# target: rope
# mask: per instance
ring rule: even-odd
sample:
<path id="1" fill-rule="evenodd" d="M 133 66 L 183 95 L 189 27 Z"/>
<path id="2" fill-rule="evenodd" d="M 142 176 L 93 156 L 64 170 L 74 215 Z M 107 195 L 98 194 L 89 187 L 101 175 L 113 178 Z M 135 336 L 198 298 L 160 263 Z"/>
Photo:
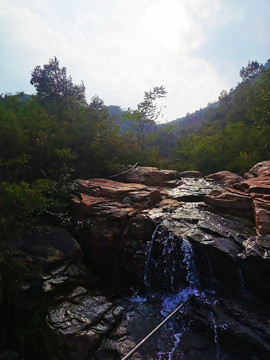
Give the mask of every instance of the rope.
<path id="1" fill-rule="evenodd" d="M 107 179 L 109 179 L 123 175 L 133 170 L 138 164 L 138 162 L 135 164 L 129 169 L 121 173 L 107 177 Z"/>
<path id="2" fill-rule="evenodd" d="M 165 319 L 150 333 L 138 344 L 125 356 L 121 359 L 123 360 L 126 360 L 132 356 L 144 343 L 158 331 L 163 325 L 179 311 L 190 299 L 190 298 L 194 296 L 192 294 L 188 299 L 181 304 Z"/>

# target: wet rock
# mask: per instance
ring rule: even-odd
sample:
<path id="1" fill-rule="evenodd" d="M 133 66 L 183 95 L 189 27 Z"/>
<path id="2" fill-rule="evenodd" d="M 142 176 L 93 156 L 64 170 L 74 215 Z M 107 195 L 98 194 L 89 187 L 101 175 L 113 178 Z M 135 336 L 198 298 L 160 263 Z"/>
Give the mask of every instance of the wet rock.
<path id="1" fill-rule="evenodd" d="M 169 197 L 175 199 L 179 201 L 194 202 L 198 202 L 203 200 L 206 195 L 210 193 L 215 189 L 219 189 L 221 187 L 203 179 L 187 178 L 180 181 L 177 187 L 167 192 Z"/>
<path id="2" fill-rule="evenodd" d="M 100 349 L 109 350 L 116 349 L 122 359 L 126 355 L 146 336 L 158 325 L 162 318 L 158 309 L 157 304 L 152 304 L 141 299 L 135 297 L 134 302 L 127 299 L 121 300 L 120 303 L 123 303 L 126 310 L 118 327 L 111 332 L 103 343 Z M 157 343 L 157 337 L 151 337 L 131 358 L 135 360 L 152 359 L 157 359 L 157 352 L 158 348 Z M 167 344 L 170 342 L 170 338 L 166 340 Z"/>
<path id="3" fill-rule="evenodd" d="M 112 303 L 104 296 L 93 296 L 89 294 L 85 288 L 77 288 L 63 301 L 49 308 L 46 322 L 48 327 L 45 330 L 47 333 L 46 337 L 48 342 L 48 347 L 49 351 L 54 351 L 51 354 L 52 358 L 67 359 L 84 359 L 88 357 L 102 341 L 105 335 L 113 329 L 120 320 L 124 310 L 121 306 L 117 306 Z"/>
<path id="4" fill-rule="evenodd" d="M 208 180 L 212 180 L 221 183 L 225 185 L 232 185 L 243 180 L 243 178 L 237 174 L 233 173 L 229 171 L 221 171 L 216 173 L 208 175 L 205 178 Z"/>
<path id="5" fill-rule="evenodd" d="M 188 240 L 192 247 L 196 271 L 200 284 L 204 287 L 218 291 L 224 294 L 230 293 L 239 295 L 239 287 L 241 287 L 241 279 L 239 273 L 239 266 L 242 261 L 245 282 L 250 292 L 261 301 L 268 301 L 267 288 L 270 284 L 269 279 L 270 275 L 269 250 L 265 246 L 268 242 L 257 237 L 251 222 L 227 215 L 214 214 L 206 208 L 202 207 L 200 203 L 187 203 L 168 212 L 163 212 L 161 208 L 156 208 L 149 211 L 148 216 L 158 223 L 164 229 L 174 236 L 174 257 L 166 263 L 164 259 L 167 250 L 163 249 L 162 244 L 172 250 L 172 245 L 167 244 L 166 232 L 154 241 L 153 249 L 156 251 L 152 255 L 159 265 L 154 268 L 153 277 L 159 287 L 163 286 L 161 278 L 164 278 L 167 285 L 171 284 L 164 274 L 163 264 L 174 264 L 175 273 L 174 278 L 175 285 L 185 283 L 186 270 L 178 264 L 183 263 L 184 254 L 181 248 L 181 241 Z M 167 269 L 168 276 L 173 276 Z"/>
<path id="6" fill-rule="evenodd" d="M 164 186 L 168 180 L 172 180 L 179 179 L 179 175 L 177 171 L 173 170 L 167 170 L 159 169 L 155 167 L 142 167 L 138 166 L 130 172 L 126 174 L 121 177 L 122 180 L 129 183 L 145 184 L 149 186 Z"/>
<path id="7" fill-rule="evenodd" d="M 60 267 L 55 268 L 48 272 L 43 276 L 43 280 L 42 289 L 44 293 L 53 293 L 58 294 L 71 289 L 79 285 L 86 285 L 86 283 L 89 287 L 96 288 L 98 285 L 98 281 L 96 277 L 92 274 L 83 262 L 79 258 L 75 261 L 68 261 L 64 262 Z"/>
<path id="8" fill-rule="evenodd" d="M 206 334 L 210 335 L 212 339 L 212 346 L 214 345 L 217 358 L 223 358 L 222 354 L 225 352 L 225 359 L 239 359 L 241 358 L 249 360 L 254 359 L 265 359 L 269 357 L 270 353 L 269 338 L 270 340 L 269 321 L 269 313 L 258 312 L 258 309 L 250 307 L 246 303 L 242 304 L 238 301 L 221 298 L 212 302 L 208 300 L 206 303 L 198 297 L 190 302 L 191 306 L 186 316 L 192 319 L 190 322 L 191 325 L 187 335 Z M 188 339 L 183 339 L 184 344 Z"/>

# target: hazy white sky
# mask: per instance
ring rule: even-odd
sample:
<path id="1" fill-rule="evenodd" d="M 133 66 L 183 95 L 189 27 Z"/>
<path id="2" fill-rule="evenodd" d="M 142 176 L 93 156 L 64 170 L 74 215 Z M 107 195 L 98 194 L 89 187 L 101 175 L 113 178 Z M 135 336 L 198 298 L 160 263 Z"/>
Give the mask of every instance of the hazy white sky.
<path id="1" fill-rule="evenodd" d="M 31 73 L 36 65 L 44 65 L 51 58 L 56 56 L 60 62 L 60 67 L 65 66 L 76 84 L 83 80 L 86 87 L 88 100 L 95 94 L 99 95 L 107 105 L 114 104 L 126 108 L 134 108 L 143 98 L 144 92 L 155 86 L 165 85 L 168 94 L 163 103 L 166 107 L 162 121 L 171 120 L 196 110 L 217 99 L 222 89 L 228 90 L 239 82 L 239 69 L 250 60 L 256 60 L 265 63 L 270 56 L 270 0 L 264 0 L 68 0 L 0 0 L 0 93 L 22 91 L 34 94 L 34 88 L 30 84 Z"/>

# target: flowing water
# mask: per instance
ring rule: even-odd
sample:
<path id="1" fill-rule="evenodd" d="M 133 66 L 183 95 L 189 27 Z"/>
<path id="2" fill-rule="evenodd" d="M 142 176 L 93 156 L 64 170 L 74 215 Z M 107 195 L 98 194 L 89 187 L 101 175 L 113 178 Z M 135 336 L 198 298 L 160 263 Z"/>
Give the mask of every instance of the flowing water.
<path id="1" fill-rule="evenodd" d="M 169 233 L 163 230 L 162 226 L 158 226 L 153 233 L 152 239 L 148 247 L 144 278 L 146 290 L 144 294 L 140 296 L 136 291 L 130 300 L 133 304 L 139 304 L 146 307 L 149 301 L 159 310 L 160 322 L 165 318 L 182 303 L 188 300 L 190 296 L 196 296 L 212 310 L 209 313 L 209 321 L 212 327 L 213 339 L 212 339 L 214 351 L 216 355 L 216 360 L 221 360 L 223 359 L 218 340 L 218 331 L 214 311 L 217 301 L 213 300 L 213 295 L 208 296 L 207 291 L 202 289 L 196 269 L 192 245 L 187 239 L 180 240 L 175 238 Z M 178 360 L 187 359 L 181 350 L 181 344 L 183 336 L 190 330 L 190 320 L 187 315 L 189 308 L 188 302 L 178 313 L 163 326 L 155 336 L 155 345 L 156 349 L 151 351 L 153 359 L 162 360 Z M 179 271 L 183 274 L 179 279 Z"/>

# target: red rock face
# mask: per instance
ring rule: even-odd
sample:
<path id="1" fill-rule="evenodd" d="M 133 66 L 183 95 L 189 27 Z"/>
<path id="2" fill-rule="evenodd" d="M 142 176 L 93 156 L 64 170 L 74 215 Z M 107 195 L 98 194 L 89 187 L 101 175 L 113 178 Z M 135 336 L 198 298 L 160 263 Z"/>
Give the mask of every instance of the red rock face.
<path id="1" fill-rule="evenodd" d="M 205 202 L 210 205 L 222 209 L 226 209 L 226 212 L 243 217 L 247 217 L 246 210 L 254 209 L 252 215 L 254 219 L 258 235 L 266 234 L 270 234 L 270 161 L 264 161 L 252 167 L 245 175 L 246 180 L 242 180 L 238 175 L 225 171 L 210 175 L 205 178 L 207 178 L 229 185 L 222 190 L 213 192 L 205 198 Z"/>
<path id="2" fill-rule="evenodd" d="M 78 181 L 79 186 L 79 190 L 84 193 L 97 197 L 105 197 L 109 199 L 114 199 L 120 201 L 126 196 L 131 193 L 135 191 L 141 191 L 147 189 L 146 185 L 138 184 L 128 184 L 121 182 L 111 180 L 107 179 L 103 179 L 97 178 L 99 179 L 81 180 Z"/>
<path id="3" fill-rule="evenodd" d="M 177 171 L 173 170 L 163 170 L 153 167 L 136 167 L 135 169 L 121 177 L 122 180 L 129 183 L 145 184 L 149 186 L 166 186 L 166 181 L 178 179 L 180 177 Z"/>
<path id="4" fill-rule="evenodd" d="M 268 161 L 265 161 L 258 163 L 251 168 L 248 172 L 250 174 L 251 174 L 256 177 L 265 177 L 265 176 L 269 177 L 270 175 L 270 160 L 266 160 Z"/>
<path id="5" fill-rule="evenodd" d="M 253 201 L 253 205 L 255 218 L 255 222 L 258 235 L 266 234 L 270 234 L 270 201 L 261 201 L 261 199 L 254 199 Z"/>
<path id="6" fill-rule="evenodd" d="M 237 191 L 233 191 L 233 189 L 223 189 L 221 190 L 217 190 L 215 191 L 211 194 L 206 196 L 205 198 L 205 202 L 210 205 L 229 209 L 231 208 L 243 210 L 247 210 L 252 209 L 252 199 L 247 195 L 243 192 Z"/>
<path id="7" fill-rule="evenodd" d="M 239 182 L 244 179 L 243 178 L 237 174 L 233 173 L 232 173 L 229 171 L 222 171 L 212 174 L 209 175 L 205 177 L 208 180 L 212 180 L 216 181 L 225 185 L 231 185 L 237 182 Z"/>
<path id="8" fill-rule="evenodd" d="M 73 202 L 74 208 L 78 214 L 84 215 L 91 214 L 95 216 L 105 216 L 109 218 L 125 218 L 126 216 L 133 215 L 136 210 L 150 207 L 161 200 L 161 195 L 158 189 L 148 187 L 142 184 L 129 184 L 106 179 L 92 179 L 88 180 L 78 180 L 80 195 L 73 197 Z"/>

